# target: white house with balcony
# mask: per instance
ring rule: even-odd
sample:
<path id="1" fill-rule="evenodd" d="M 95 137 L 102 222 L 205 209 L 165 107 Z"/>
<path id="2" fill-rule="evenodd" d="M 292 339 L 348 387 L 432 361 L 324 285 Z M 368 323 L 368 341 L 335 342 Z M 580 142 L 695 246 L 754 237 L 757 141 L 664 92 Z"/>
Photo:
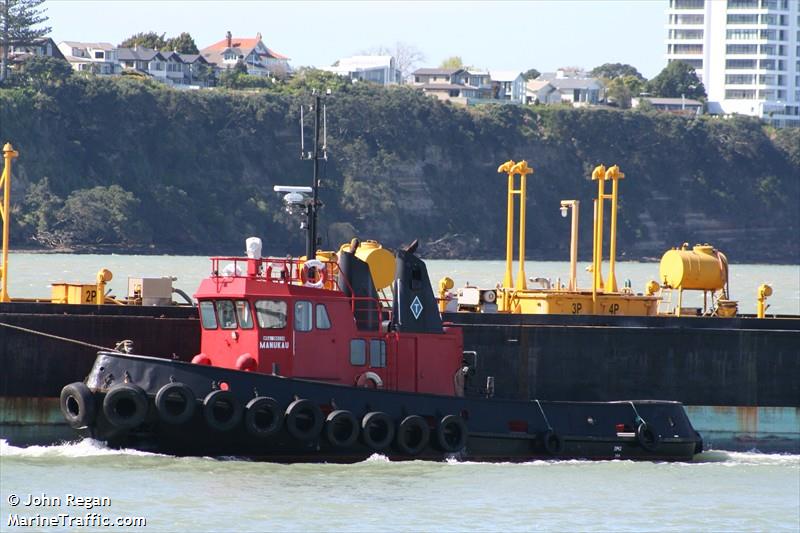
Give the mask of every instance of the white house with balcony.
<path id="1" fill-rule="evenodd" d="M 233 37 L 229 30 L 224 39 L 202 49 L 200 53 L 208 63 L 216 64 L 218 68 L 225 70 L 233 68 L 240 62 L 246 66 L 248 74 L 260 76 L 280 76 L 292 72 L 288 62 L 289 58 L 271 49 L 263 42 L 261 33 L 257 33 L 256 37 L 252 38 Z"/>
<path id="2" fill-rule="evenodd" d="M 59 49 L 75 71 L 82 72 L 89 72 L 102 75 L 111 75 L 118 74 L 121 70 L 121 66 L 118 61 L 115 47 L 111 44 L 106 42 L 91 43 L 87 42 L 65 41 L 61 41 L 58 45 Z"/>
<path id="3" fill-rule="evenodd" d="M 513 102 L 523 103 L 526 95 L 525 82 L 521 72 L 514 71 L 491 70 L 490 75 L 491 81 L 499 85 L 499 89 L 497 91 L 496 98 Z"/>
<path id="4" fill-rule="evenodd" d="M 397 68 L 395 58 L 390 55 L 358 55 L 340 59 L 331 66 L 320 69 L 335 73 L 354 80 L 371 82 L 386 86 L 401 83 L 401 76 L 400 72 Z"/>

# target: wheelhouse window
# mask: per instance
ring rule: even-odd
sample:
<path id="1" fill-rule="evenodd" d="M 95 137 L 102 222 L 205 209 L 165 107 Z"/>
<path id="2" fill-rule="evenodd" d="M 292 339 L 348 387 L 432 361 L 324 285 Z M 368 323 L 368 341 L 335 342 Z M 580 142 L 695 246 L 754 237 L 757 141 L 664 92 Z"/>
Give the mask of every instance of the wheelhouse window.
<path id="1" fill-rule="evenodd" d="M 313 307 L 311 302 L 307 301 L 296 301 L 294 307 L 294 329 L 297 331 L 304 332 L 311 331 L 313 324 Z"/>
<path id="2" fill-rule="evenodd" d="M 377 339 L 372 339 L 370 342 L 370 367 L 377 368 L 382 368 L 386 367 L 386 348 L 385 341 Z"/>
<path id="3" fill-rule="evenodd" d="M 219 300 L 216 304 L 219 323 L 222 329 L 235 329 L 237 325 L 233 302 L 229 300 Z"/>
<path id="4" fill-rule="evenodd" d="M 351 339 L 350 344 L 350 364 L 358 366 L 362 366 L 366 364 L 366 341 L 363 339 Z"/>
<path id="5" fill-rule="evenodd" d="M 287 321 L 287 305 L 285 301 L 279 300 L 258 300 L 255 304 L 257 318 L 260 328 L 265 329 L 282 329 L 286 327 Z"/>
<path id="6" fill-rule="evenodd" d="M 327 310 L 324 304 L 316 304 L 316 327 L 319 329 L 331 329 L 331 324 Z"/>
<path id="7" fill-rule="evenodd" d="M 211 301 L 201 301 L 199 305 L 202 328 L 207 329 L 217 329 L 218 326 L 216 317 L 214 303 Z"/>
<path id="8" fill-rule="evenodd" d="M 240 327 L 244 329 L 251 329 L 253 326 L 253 321 L 252 316 L 248 302 L 244 300 L 239 300 L 235 302 L 236 313 Z"/>

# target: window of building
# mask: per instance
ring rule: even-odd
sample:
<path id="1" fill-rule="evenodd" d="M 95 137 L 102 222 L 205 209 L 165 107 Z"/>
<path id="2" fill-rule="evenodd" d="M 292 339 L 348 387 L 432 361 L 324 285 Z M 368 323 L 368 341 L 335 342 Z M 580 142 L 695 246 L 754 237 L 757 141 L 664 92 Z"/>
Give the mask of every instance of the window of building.
<path id="1" fill-rule="evenodd" d="M 699 25 L 704 23 L 704 15 L 700 14 L 680 14 L 676 15 L 673 15 L 675 23 L 682 25 Z"/>
<path id="2" fill-rule="evenodd" d="M 767 44 L 766 45 L 762 45 L 760 46 L 760 50 L 761 54 L 770 55 L 775 55 L 777 50 L 775 45 Z"/>
<path id="3" fill-rule="evenodd" d="M 316 327 L 319 329 L 330 329 L 331 325 L 328 313 L 326 308 L 324 304 L 316 304 Z"/>
<path id="4" fill-rule="evenodd" d="M 384 340 L 376 339 L 372 339 L 370 342 L 370 367 L 375 368 L 382 368 L 386 367 L 386 345 Z"/>
<path id="5" fill-rule="evenodd" d="M 201 301 L 199 305 L 200 314 L 202 327 L 205 329 L 217 329 L 217 323 L 214 305 L 213 301 Z"/>
<path id="6" fill-rule="evenodd" d="M 294 307 L 294 327 L 295 331 L 305 332 L 313 330 L 313 307 L 311 302 L 307 301 L 296 301 Z"/>
<path id="7" fill-rule="evenodd" d="M 104 51 L 95 51 L 94 54 L 94 58 L 97 59 L 104 59 Z"/>
<path id="8" fill-rule="evenodd" d="M 351 339 L 350 344 L 350 361 L 351 365 L 362 366 L 366 364 L 366 341 L 363 339 Z"/>
<path id="9" fill-rule="evenodd" d="M 754 75 L 750 74 L 729 74 L 725 76 L 725 83 L 731 85 L 750 85 L 754 83 Z"/>
<path id="10" fill-rule="evenodd" d="M 688 30 L 684 29 L 678 29 L 676 30 L 670 30 L 670 37 L 676 39 L 684 40 L 697 39 L 703 39 L 703 30 L 697 29 Z"/>
<path id="11" fill-rule="evenodd" d="M 758 54 L 758 45 L 754 44 L 727 44 L 726 47 L 726 53 L 730 55 Z"/>
<path id="12" fill-rule="evenodd" d="M 755 99 L 756 90 L 747 90 L 738 89 L 734 90 L 725 90 L 725 99 Z"/>
<path id="13" fill-rule="evenodd" d="M 761 7 L 765 9 L 777 9 L 778 4 L 778 0 L 761 0 Z"/>
<path id="14" fill-rule="evenodd" d="M 759 75 L 758 80 L 760 85 L 774 85 L 776 80 L 775 75 Z"/>
<path id="15" fill-rule="evenodd" d="M 264 329 L 282 329 L 286 327 L 287 321 L 287 305 L 285 301 L 279 300 L 260 300 L 255 303 L 257 318 L 260 327 Z"/>
<path id="16" fill-rule="evenodd" d="M 674 0 L 673 7 L 675 9 L 704 9 L 704 0 Z"/>
<path id="17" fill-rule="evenodd" d="M 778 16 L 775 14 L 761 14 L 759 18 L 761 24 L 775 25 L 778 23 Z"/>
<path id="18" fill-rule="evenodd" d="M 776 96 L 777 100 L 785 100 L 786 98 L 786 91 L 782 89 L 778 89 L 776 92 Z"/>
<path id="19" fill-rule="evenodd" d="M 673 48 L 674 54 L 702 54 L 703 50 L 703 44 L 676 44 Z"/>
<path id="20" fill-rule="evenodd" d="M 758 40 L 758 30 L 752 29 L 728 29 L 726 32 L 726 38 L 729 40 Z"/>
<path id="21" fill-rule="evenodd" d="M 229 300 L 220 300 L 216 302 L 217 312 L 219 323 L 222 329 L 235 329 L 237 326 L 233 302 Z"/>
<path id="22" fill-rule="evenodd" d="M 727 15 L 727 24 L 757 24 L 759 18 L 757 14 L 751 14 L 733 13 Z"/>
<path id="23" fill-rule="evenodd" d="M 760 69 L 767 70 L 775 70 L 776 63 L 774 59 L 762 59 L 759 64 L 760 65 Z"/>
<path id="24" fill-rule="evenodd" d="M 726 62 L 726 68 L 731 69 L 756 69 L 756 60 L 752 59 L 727 59 Z"/>
<path id="25" fill-rule="evenodd" d="M 253 327 L 253 323 L 252 316 L 248 302 L 244 300 L 237 300 L 235 303 L 237 317 L 241 328 L 246 329 L 250 329 Z"/>
<path id="26" fill-rule="evenodd" d="M 728 0 L 727 9 L 751 9 L 758 8 L 758 0 Z"/>

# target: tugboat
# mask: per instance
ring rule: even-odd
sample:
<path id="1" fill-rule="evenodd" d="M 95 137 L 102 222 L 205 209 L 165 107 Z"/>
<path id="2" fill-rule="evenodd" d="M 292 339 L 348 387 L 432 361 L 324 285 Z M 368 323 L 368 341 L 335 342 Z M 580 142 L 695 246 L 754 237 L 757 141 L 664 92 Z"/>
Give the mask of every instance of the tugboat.
<path id="1" fill-rule="evenodd" d="M 211 272 L 196 291 L 202 328 L 201 350 L 190 363 L 101 350 L 87 379 L 62 388 L 60 403 L 63 416 L 79 434 L 107 441 L 110 445 L 181 455 L 243 456 L 282 462 L 309 461 L 355 462 L 380 452 L 393 459 L 528 460 L 538 458 L 689 460 L 702 450 L 702 442 L 679 402 L 664 401 L 577 402 L 501 399 L 491 375 L 484 384 L 473 384 L 477 353 L 463 350 L 462 329 L 443 322 L 424 262 L 416 256 L 417 242 L 395 252 L 391 299 L 379 297 L 375 280 L 378 270 L 359 250 L 363 245 L 356 239 L 337 253 L 317 251 L 318 170 L 320 98 L 316 99 L 313 187 L 278 187 L 290 211 L 303 214 L 307 232 L 305 258 L 261 257 L 261 241 L 248 238 L 247 257 L 213 257 Z M 465 390 L 481 392 L 465 397 Z"/>

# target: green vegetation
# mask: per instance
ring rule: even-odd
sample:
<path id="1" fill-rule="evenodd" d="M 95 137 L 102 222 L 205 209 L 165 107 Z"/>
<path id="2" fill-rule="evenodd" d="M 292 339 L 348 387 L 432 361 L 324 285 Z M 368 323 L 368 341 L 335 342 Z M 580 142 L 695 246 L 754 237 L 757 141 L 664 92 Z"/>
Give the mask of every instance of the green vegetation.
<path id="1" fill-rule="evenodd" d="M 37 26 L 47 21 L 48 17 L 44 15 L 44 10 L 41 6 L 45 0 L 0 0 L 0 49 L 2 49 L 2 57 L 0 61 L 0 85 L 8 78 L 9 46 L 19 43 L 31 42 L 47 35 L 50 31 L 51 27 Z"/>
<path id="2" fill-rule="evenodd" d="M 684 96 L 687 98 L 705 99 L 706 95 L 705 89 L 702 83 L 697 76 L 694 68 L 684 62 L 678 61 L 673 61 L 666 66 L 658 75 L 647 83 L 647 90 L 654 96 L 678 98 Z"/>
<path id="3" fill-rule="evenodd" d="M 150 32 L 141 32 L 133 35 L 124 40 L 119 46 L 121 48 L 127 48 L 142 47 L 162 51 L 173 51 L 184 54 L 198 54 L 199 52 L 195 42 L 191 35 L 187 32 L 183 32 L 178 36 L 169 38 L 165 38 L 165 33 L 159 34 L 150 30 Z"/>
<path id="4" fill-rule="evenodd" d="M 409 87 L 381 88 L 310 70 L 265 89 L 196 91 L 178 91 L 140 79 L 66 76 L 33 63 L 26 70 L 26 86 L 0 90 L 0 142 L 11 141 L 20 152 L 12 185 L 13 213 L 12 246 L 208 254 L 241 253 L 245 237 L 259 235 L 268 253 L 302 252 L 304 242 L 296 220 L 289 220 L 272 188 L 276 184 L 310 185 L 311 165 L 299 159 L 299 106 L 309 103 L 310 89 L 334 91 L 327 103 L 329 161 L 323 165 L 321 234 L 326 248 L 335 248 L 355 231 L 361 238 L 375 238 L 393 247 L 419 237 L 426 256 L 502 257 L 504 253 L 506 181 L 495 169 L 507 159 L 527 159 L 536 171 L 528 180 L 528 248 L 532 258 L 568 258 L 569 222 L 559 217 L 559 200 L 574 198 L 582 200 L 581 259 L 589 257 L 593 192 L 597 189 L 588 177 L 594 165 L 618 163 L 627 176 L 621 184 L 620 254 L 624 258 L 659 257 L 666 248 L 686 242 L 710 242 L 725 251 L 733 261 L 800 261 L 800 141 L 797 131 L 768 129 L 754 119 L 687 118 L 649 112 L 539 106 L 533 107 L 486 105 L 468 109 L 436 101 Z M 311 113 L 306 110 L 306 150 L 310 146 Z"/>

